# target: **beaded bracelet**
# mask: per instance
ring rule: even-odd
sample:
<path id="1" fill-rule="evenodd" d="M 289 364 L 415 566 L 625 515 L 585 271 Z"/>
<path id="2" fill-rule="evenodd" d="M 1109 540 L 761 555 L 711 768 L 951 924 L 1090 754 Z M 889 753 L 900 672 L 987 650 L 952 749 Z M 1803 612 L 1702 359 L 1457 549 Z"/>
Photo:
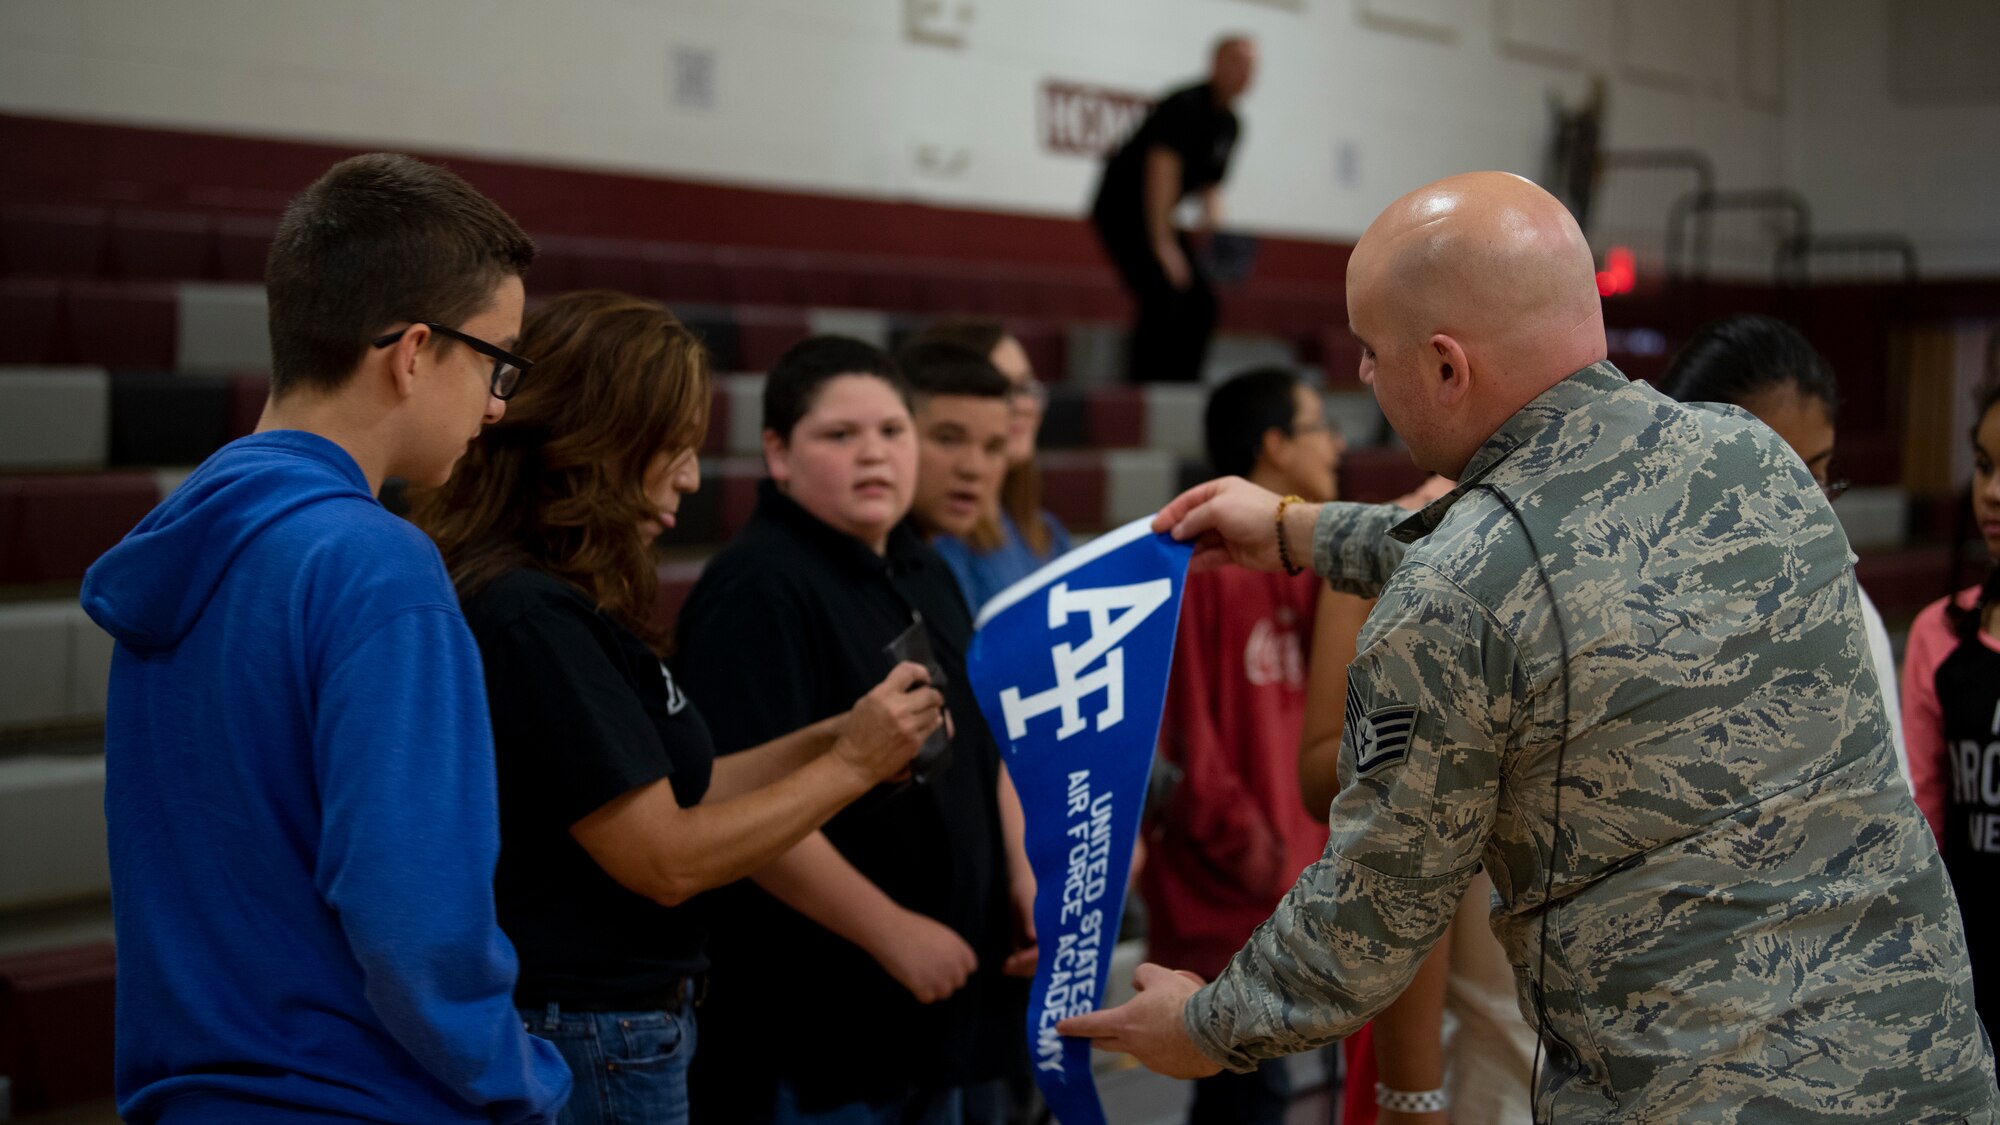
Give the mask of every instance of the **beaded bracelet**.
<path id="1" fill-rule="evenodd" d="M 1278 501 L 1275 520 L 1279 560 L 1287 575 L 1295 576 L 1303 572 L 1303 567 L 1296 564 L 1290 558 L 1285 534 L 1284 517 L 1287 506 L 1293 503 L 1304 503 L 1303 497 L 1295 495 L 1287 495 Z"/>
<path id="2" fill-rule="evenodd" d="M 1393 1090 L 1378 1082 L 1376 1086 L 1376 1104 L 1381 1108 L 1404 1113 L 1429 1113 L 1446 1111 L 1449 1105 L 1446 1093 L 1442 1088 L 1418 1092 Z"/>

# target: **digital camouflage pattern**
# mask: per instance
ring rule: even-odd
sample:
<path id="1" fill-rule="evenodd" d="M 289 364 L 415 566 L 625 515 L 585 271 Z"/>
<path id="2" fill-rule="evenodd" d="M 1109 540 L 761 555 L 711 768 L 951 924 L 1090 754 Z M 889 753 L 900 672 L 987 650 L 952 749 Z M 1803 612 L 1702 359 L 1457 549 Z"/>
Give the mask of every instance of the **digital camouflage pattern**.
<path id="1" fill-rule="evenodd" d="M 1600 363 L 1569 377 L 1524 408 L 1479 450 L 1453 492 L 1413 517 L 1393 507 L 1328 504 L 1318 524 L 1314 565 L 1337 589 L 1381 599 L 1363 629 L 1352 669 L 1330 846 L 1222 974 L 1189 1001 L 1186 1026 L 1206 1054 L 1234 1069 L 1344 1037 L 1400 993 L 1448 923 L 1466 882 L 1482 862 L 1496 883 L 1494 928 L 1514 964 L 1525 1018 L 1547 1021 L 1538 1118 L 1566 1122 L 2000 1122 L 1991 1052 L 1977 1020 L 1958 910 L 1932 837 L 1898 775 L 1843 531 L 1803 465 L 1772 431 L 1731 407 L 1684 407 Z M 1561 641 L 1527 535 L 1490 488 L 1510 498 L 1539 547 L 1570 652 L 1567 708 Z"/>

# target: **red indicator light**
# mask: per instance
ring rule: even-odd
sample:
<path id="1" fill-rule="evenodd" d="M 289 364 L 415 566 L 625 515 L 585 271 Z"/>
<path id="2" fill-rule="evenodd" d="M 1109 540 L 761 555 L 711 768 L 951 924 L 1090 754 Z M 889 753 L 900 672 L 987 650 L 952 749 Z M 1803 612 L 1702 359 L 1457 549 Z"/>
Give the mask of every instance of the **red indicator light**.
<path id="1" fill-rule="evenodd" d="M 1631 293 L 1635 288 L 1636 272 L 1634 256 L 1628 247 L 1614 246 L 1606 254 L 1606 269 L 1596 272 L 1596 281 L 1599 294 L 1605 297 Z"/>

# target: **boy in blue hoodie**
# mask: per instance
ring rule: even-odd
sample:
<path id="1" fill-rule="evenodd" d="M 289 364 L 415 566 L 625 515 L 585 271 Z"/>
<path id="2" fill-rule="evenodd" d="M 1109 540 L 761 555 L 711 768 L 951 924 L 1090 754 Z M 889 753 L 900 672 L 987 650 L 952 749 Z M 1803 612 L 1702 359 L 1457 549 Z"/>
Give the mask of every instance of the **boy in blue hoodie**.
<path id="1" fill-rule="evenodd" d="M 551 1046 L 526 1034 L 512 1004 L 516 955 L 495 924 L 492 882 L 498 847 L 494 761 L 479 658 L 436 548 L 374 498 L 385 477 L 441 485 L 482 425 L 496 420 L 529 363 L 508 353 L 521 325 L 524 273 L 535 247 L 512 219 L 453 173 L 403 156 L 376 154 L 340 162 L 290 204 L 267 260 L 273 387 L 258 432 L 218 451 L 86 575 L 84 607 L 117 641 L 107 712 L 107 808 L 118 950 L 117 1107 L 127 1121 L 550 1122 L 568 1094 L 570 1072 Z"/>

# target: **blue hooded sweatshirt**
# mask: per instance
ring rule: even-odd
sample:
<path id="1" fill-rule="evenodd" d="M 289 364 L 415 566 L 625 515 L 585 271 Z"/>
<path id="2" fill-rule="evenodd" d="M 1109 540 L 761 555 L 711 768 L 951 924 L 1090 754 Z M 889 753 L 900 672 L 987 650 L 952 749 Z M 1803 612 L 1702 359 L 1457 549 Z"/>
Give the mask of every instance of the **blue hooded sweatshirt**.
<path id="1" fill-rule="evenodd" d="M 302 431 L 255 434 L 222 448 L 87 573 L 82 605 L 117 640 L 106 716 L 107 810 L 117 939 L 116 1083 L 119 1113 L 128 1121 L 549 1122 L 569 1093 L 570 1074 L 552 1045 L 527 1035 L 511 1003 L 517 958 L 495 922 L 492 882 L 498 850 L 495 768 L 479 658 L 437 550 L 419 530 L 380 507 L 355 461 L 333 442 Z"/>

